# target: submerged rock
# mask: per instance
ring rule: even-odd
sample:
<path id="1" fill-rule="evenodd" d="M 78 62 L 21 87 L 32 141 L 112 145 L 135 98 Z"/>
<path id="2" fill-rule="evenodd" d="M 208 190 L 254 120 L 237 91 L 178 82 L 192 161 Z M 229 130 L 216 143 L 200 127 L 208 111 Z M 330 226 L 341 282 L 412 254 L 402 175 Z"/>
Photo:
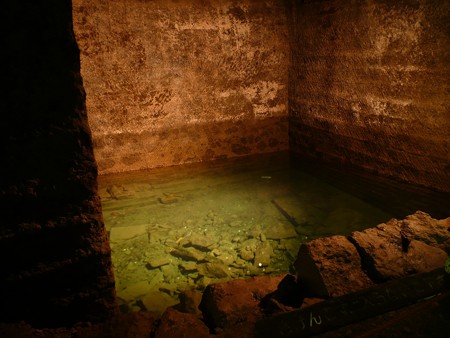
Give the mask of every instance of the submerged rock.
<path id="1" fill-rule="evenodd" d="M 170 254 L 176 257 L 178 257 L 184 260 L 189 261 L 201 261 L 205 260 L 205 255 L 204 253 L 199 251 L 194 248 L 190 247 L 191 248 L 177 248 L 170 251 Z"/>
<path id="2" fill-rule="evenodd" d="M 171 306 L 178 304 L 178 300 L 163 292 L 153 291 L 155 292 L 150 292 L 145 295 L 142 299 L 142 303 L 144 304 L 146 311 L 153 312 L 161 314 L 165 311 L 165 309 Z"/>
<path id="3" fill-rule="evenodd" d="M 199 234 L 193 233 L 195 234 L 192 234 L 187 245 L 186 246 L 190 245 L 202 251 L 210 251 L 215 244 L 217 244 L 217 238 L 211 235 Z"/>
<path id="4" fill-rule="evenodd" d="M 247 247 L 244 247 L 240 250 L 239 255 L 243 260 L 248 261 L 253 261 L 255 255 L 253 251 L 252 251 L 250 247 L 246 246 Z"/>
<path id="5" fill-rule="evenodd" d="M 147 257 L 146 259 L 147 265 L 147 267 L 152 269 L 160 267 L 171 263 L 172 259 L 171 257 L 165 254 L 163 255 Z"/>
<path id="6" fill-rule="evenodd" d="M 254 261 L 254 265 L 258 267 L 265 267 L 269 266 L 271 261 L 271 257 L 273 254 L 273 250 L 269 242 L 260 242 L 257 246 L 255 252 Z"/>
<path id="7" fill-rule="evenodd" d="M 128 286 L 124 290 L 120 292 L 120 297 L 126 300 L 129 300 L 136 299 L 152 291 L 153 286 L 148 283 L 150 282 L 146 281 L 139 281 L 139 282 L 132 284 Z"/>
<path id="8" fill-rule="evenodd" d="M 216 262 L 212 262 L 214 263 L 208 263 L 202 264 L 198 266 L 198 270 L 201 275 L 206 276 L 212 278 L 225 278 L 230 277 L 230 274 L 229 267 L 223 264 Z"/>
<path id="9" fill-rule="evenodd" d="M 117 227 L 112 227 L 110 231 L 110 238 L 111 242 L 119 242 L 125 240 L 131 239 L 136 237 L 145 235 L 146 237 L 148 234 L 148 225 L 139 225 L 135 226 Z"/>
<path id="10" fill-rule="evenodd" d="M 295 229 L 292 225 L 288 224 L 280 223 L 267 228 L 264 232 L 265 236 L 267 239 L 280 240 L 280 239 L 293 238 L 297 237 L 297 233 Z"/>
<path id="11" fill-rule="evenodd" d="M 178 202 L 178 198 L 176 195 L 168 193 L 167 193 L 162 196 L 158 198 L 158 201 L 162 204 L 172 204 Z"/>
<path id="12" fill-rule="evenodd" d="M 194 272 L 198 270 L 198 266 L 196 262 L 192 261 L 182 261 L 179 265 L 179 266 L 183 272 Z"/>

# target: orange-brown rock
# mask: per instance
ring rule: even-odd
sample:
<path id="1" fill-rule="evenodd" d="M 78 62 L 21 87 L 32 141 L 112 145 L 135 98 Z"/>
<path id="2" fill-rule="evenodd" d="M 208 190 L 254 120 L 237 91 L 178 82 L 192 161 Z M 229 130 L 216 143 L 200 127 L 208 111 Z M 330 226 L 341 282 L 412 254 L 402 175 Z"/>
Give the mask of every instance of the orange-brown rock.
<path id="1" fill-rule="evenodd" d="M 305 288 L 308 296 L 321 298 L 328 297 L 335 297 L 364 289 L 373 285 L 373 283 L 365 273 L 361 270 L 361 260 L 355 247 L 345 236 L 332 236 L 314 240 L 301 246 L 295 263 L 300 285 Z"/>
<path id="2" fill-rule="evenodd" d="M 278 285 L 284 276 L 262 276 L 246 279 L 234 280 L 227 282 L 209 285 L 204 291 L 200 307 L 204 317 L 209 326 L 223 328 L 227 329 L 231 328 L 235 329 L 240 328 L 243 330 L 250 330 L 257 319 L 261 317 L 262 313 L 259 307 L 260 300 L 265 296 L 276 290 Z"/>
<path id="3" fill-rule="evenodd" d="M 447 255 L 440 247 L 444 247 L 449 239 L 444 226 L 445 222 L 436 220 L 424 213 L 418 213 L 408 216 L 404 221 L 398 221 L 394 219 L 384 224 L 359 232 L 352 233 L 351 238 L 361 255 L 364 267 L 373 280 L 380 282 L 392 279 L 400 278 L 413 273 L 430 271 L 437 268 L 444 266 Z"/>
<path id="4" fill-rule="evenodd" d="M 199 338 L 210 337 L 209 330 L 208 328 L 199 317 L 193 314 L 181 312 L 169 307 L 163 314 L 154 335 L 155 338 L 185 338 L 192 337 Z"/>
<path id="5" fill-rule="evenodd" d="M 450 254 L 450 217 L 445 219 L 439 220 L 434 219 L 426 213 L 418 211 L 414 214 L 406 217 L 401 224 L 401 236 L 409 241 L 416 239 L 429 245 L 440 248 Z"/>

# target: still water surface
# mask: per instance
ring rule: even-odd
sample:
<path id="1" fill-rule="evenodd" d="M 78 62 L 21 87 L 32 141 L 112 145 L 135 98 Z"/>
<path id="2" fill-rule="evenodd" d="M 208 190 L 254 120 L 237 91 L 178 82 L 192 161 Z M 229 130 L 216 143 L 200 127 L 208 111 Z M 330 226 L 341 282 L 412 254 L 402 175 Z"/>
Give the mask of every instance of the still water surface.
<path id="1" fill-rule="evenodd" d="M 357 188 L 357 181 L 347 177 L 319 174 L 316 169 L 305 170 L 292 164 L 287 153 L 279 153 L 251 157 L 102 176 L 99 177 L 99 190 L 102 201 L 104 220 L 110 236 L 117 292 L 123 311 L 147 310 L 159 314 L 167 307 L 179 302 L 180 294 L 194 290 L 202 291 L 207 284 L 236 278 L 292 272 L 292 264 L 302 242 L 320 237 L 338 234 L 346 235 L 387 221 L 393 217 L 404 217 L 386 200 L 381 203 L 368 203 L 366 194 L 354 193 L 369 190 L 366 183 Z M 351 194 L 341 189 L 343 184 L 352 185 Z"/>

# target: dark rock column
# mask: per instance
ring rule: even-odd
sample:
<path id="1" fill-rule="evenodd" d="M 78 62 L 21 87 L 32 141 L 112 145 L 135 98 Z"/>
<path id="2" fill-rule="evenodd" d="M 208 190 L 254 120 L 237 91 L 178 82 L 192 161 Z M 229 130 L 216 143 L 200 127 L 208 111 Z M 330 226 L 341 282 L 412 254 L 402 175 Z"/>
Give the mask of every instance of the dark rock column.
<path id="1" fill-rule="evenodd" d="M 0 200 L 0 321 L 13 321 L 24 320 L 36 325 L 62 325 L 84 320 L 101 320 L 116 309 L 113 272 L 111 268 L 110 249 L 103 222 L 96 181 L 97 173 L 85 105 L 85 96 L 80 73 L 79 51 L 73 33 L 71 0 L 29 1 L 3 3 L 0 16 L 2 55 L 1 77 L 4 87 L 0 103 L 2 118 L 1 144 L 2 153 Z"/>

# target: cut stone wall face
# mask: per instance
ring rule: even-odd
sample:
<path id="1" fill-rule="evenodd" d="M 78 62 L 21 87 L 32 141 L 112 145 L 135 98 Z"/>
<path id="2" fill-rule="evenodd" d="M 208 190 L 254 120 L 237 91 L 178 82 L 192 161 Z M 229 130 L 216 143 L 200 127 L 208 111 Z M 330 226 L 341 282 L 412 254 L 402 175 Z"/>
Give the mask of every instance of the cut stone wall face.
<path id="1" fill-rule="evenodd" d="M 449 3 L 445 1 L 427 0 L 419 3 L 407 2 L 365 1 L 355 2 L 350 5 L 345 1 L 322 1 L 292 2 L 289 19 L 292 60 L 290 67 L 289 98 L 289 138 L 291 151 L 300 156 L 316 159 L 335 165 L 339 164 L 348 165 L 388 177 L 450 193 L 450 99 L 448 85 L 450 70 Z"/>
<path id="2" fill-rule="evenodd" d="M 287 22 L 284 1 L 274 0 L 261 2 L 248 0 L 236 2 L 228 0 L 194 1 L 190 0 L 172 1 L 161 0 L 151 1 L 126 0 L 109 2 L 82 0 L 73 0 L 73 9 L 75 30 L 81 53 L 81 69 L 86 89 L 89 120 L 93 135 L 95 153 L 100 174 L 210 160 L 284 150 L 288 149 L 288 76 L 289 50 Z"/>

